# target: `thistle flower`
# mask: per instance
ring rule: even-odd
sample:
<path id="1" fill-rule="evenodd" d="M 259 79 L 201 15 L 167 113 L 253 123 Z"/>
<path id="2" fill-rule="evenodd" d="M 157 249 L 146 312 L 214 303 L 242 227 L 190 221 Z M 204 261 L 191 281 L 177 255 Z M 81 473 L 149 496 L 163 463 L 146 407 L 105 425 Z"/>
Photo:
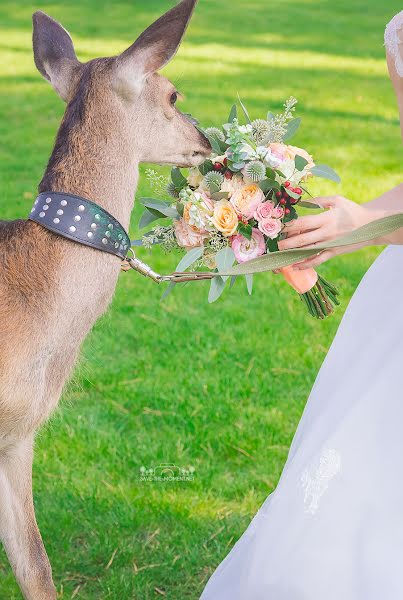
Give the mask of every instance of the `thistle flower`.
<path id="1" fill-rule="evenodd" d="M 265 179 L 266 175 L 266 168 L 263 162 L 255 160 L 249 163 L 245 168 L 245 172 L 246 176 L 254 182 L 257 183 Z"/>
<path id="2" fill-rule="evenodd" d="M 210 127 L 205 130 L 205 131 L 207 135 L 208 136 L 216 139 L 223 142 L 225 141 L 225 137 L 223 133 L 219 128 L 215 127 Z"/>
<path id="3" fill-rule="evenodd" d="M 209 189 L 211 193 L 215 193 L 220 191 L 221 187 L 224 182 L 224 178 L 222 174 L 216 171 L 209 171 L 205 176 L 203 181 L 203 185 Z"/>
<path id="4" fill-rule="evenodd" d="M 268 136 L 270 132 L 270 124 L 266 121 L 262 119 L 257 119 L 251 123 L 252 127 L 252 136 L 254 140 L 258 144 L 262 144 Z"/>
<path id="5" fill-rule="evenodd" d="M 177 198 L 179 198 L 179 194 L 175 187 L 174 183 L 171 181 L 167 184 L 166 188 L 166 192 L 172 197 L 176 199 Z"/>

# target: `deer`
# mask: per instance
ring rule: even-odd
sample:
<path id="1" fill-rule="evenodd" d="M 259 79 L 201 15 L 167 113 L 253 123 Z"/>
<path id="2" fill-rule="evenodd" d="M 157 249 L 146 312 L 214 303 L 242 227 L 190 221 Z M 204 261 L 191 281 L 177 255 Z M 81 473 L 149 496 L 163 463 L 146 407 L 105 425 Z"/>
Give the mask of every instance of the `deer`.
<path id="1" fill-rule="evenodd" d="M 51 567 L 36 521 L 33 502 L 32 479 L 35 433 L 56 408 L 65 384 L 72 372 L 83 341 L 96 321 L 106 310 L 112 299 L 121 267 L 121 261 L 111 254 L 60 236 L 30 219 L 0 222 L 0 537 L 23 597 L 27 600 L 53 600 L 57 597 Z M 141 163 L 169 164 L 184 167 L 198 167 L 211 153 L 210 143 L 190 118 L 177 109 L 178 93 L 174 84 L 158 73 L 174 56 L 182 40 L 198 0 L 183 0 L 145 30 L 132 45 L 119 55 L 82 62 L 78 61 L 71 36 L 60 24 L 41 11 L 33 13 L 33 50 L 36 67 L 66 104 L 65 110 L 45 172 L 39 186 L 39 192 L 73 194 L 93 202 L 110 213 L 128 230 Z"/>

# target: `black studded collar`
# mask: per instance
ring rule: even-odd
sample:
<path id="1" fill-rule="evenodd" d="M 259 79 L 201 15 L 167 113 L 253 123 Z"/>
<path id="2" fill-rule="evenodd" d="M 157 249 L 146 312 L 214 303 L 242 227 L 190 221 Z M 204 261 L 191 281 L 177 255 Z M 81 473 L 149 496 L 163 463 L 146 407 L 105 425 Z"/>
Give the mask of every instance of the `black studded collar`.
<path id="1" fill-rule="evenodd" d="M 49 230 L 61 236 L 81 244 L 115 255 L 124 260 L 127 256 L 131 246 L 130 238 L 121 224 L 109 213 L 94 202 L 75 195 L 57 192 L 43 192 L 38 195 L 28 218 Z"/>

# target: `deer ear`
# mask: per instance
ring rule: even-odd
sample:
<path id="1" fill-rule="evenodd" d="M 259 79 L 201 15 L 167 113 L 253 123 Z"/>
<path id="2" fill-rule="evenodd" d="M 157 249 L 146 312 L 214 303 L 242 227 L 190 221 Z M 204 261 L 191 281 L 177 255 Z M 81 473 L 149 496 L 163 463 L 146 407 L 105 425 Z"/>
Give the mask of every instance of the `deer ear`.
<path id="1" fill-rule="evenodd" d="M 51 84 L 62 99 L 66 101 L 69 99 L 70 93 L 74 79 L 74 75 L 77 69 L 80 64 L 76 56 L 72 40 L 68 32 L 58 23 L 40 10 L 33 14 L 33 44 L 34 58 L 36 66 L 40 72 Z"/>
<path id="2" fill-rule="evenodd" d="M 182 0 L 179 4 L 166 13 L 145 30 L 135 42 L 117 58 L 117 67 L 119 79 L 123 78 L 137 85 L 149 75 L 161 69 L 174 57 L 182 40 L 194 10 L 197 0 Z"/>

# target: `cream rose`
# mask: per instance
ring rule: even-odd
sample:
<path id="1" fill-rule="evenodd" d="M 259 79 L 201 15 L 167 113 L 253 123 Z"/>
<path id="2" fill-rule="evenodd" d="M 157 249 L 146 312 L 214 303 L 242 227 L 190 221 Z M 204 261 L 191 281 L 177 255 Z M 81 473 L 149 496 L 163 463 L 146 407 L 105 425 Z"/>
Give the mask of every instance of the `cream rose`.
<path id="1" fill-rule="evenodd" d="M 289 160 L 294 161 L 296 156 L 298 155 L 306 159 L 308 163 L 305 168 L 307 170 L 311 169 L 315 164 L 311 155 L 305 150 L 297 147 L 275 142 L 276 143 L 270 143 L 268 147 L 272 155 L 282 162 Z"/>
<path id="2" fill-rule="evenodd" d="M 238 216 L 230 202 L 223 200 L 215 204 L 212 222 L 216 229 L 221 232 L 224 236 L 228 237 L 234 234 L 237 229 L 238 225 Z"/>
<path id="3" fill-rule="evenodd" d="M 243 187 L 232 195 L 230 201 L 237 213 L 248 219 L 252 218 L 258 206 L 264 202 L 265 198 L 263 191 L 256 184 L 252 184 Z"/>

